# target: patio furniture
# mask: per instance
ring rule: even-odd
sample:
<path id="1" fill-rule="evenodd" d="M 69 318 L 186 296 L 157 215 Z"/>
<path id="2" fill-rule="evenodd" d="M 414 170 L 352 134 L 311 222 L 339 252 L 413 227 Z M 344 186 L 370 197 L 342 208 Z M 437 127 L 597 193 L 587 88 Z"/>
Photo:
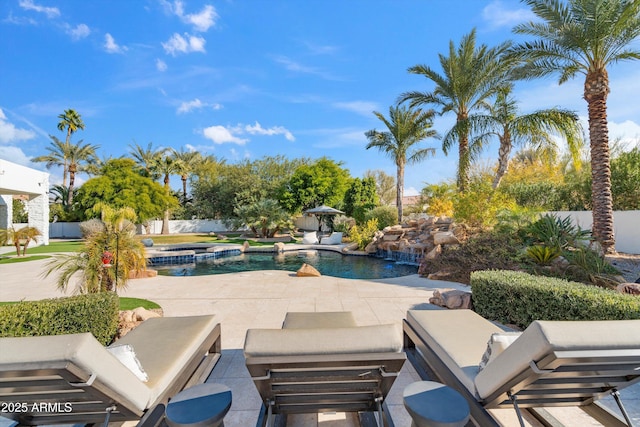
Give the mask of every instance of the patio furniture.
<path id="1" fill-rule="evenodd" d="M 430 381 L 419 381 L 411 384 L 404 389 L 403 394 L 403 401 L 404 405 L 412 419 L 412 427 L 464 427 L 469 420 L 470 415 L 469 406 L 463 397 L 453 389 L 441 383 Z"/>
<path id="2" fill-rule="evenodd" d="M 304 232 L 302 242 L 302 244 L 318 244 L 318 241 L 317 232 L 313 231 L 314 232 Z"/>
<path id="3" fill-rule="evenodd" d="M 175 396 L 171 398 L 165 409 L 165 420 L 169 427 L 222 427 L 224 417 L 230 409 L 232 401 L 232 394 L 230 389 L 226 385 L 215 383 L 205 383 L 188 388 L 182 391 Z"/>
<path id="4" fill-rule="evenodd" d="M 154 318 L 147 320 L 111 347 L 131 346 L 142 369 L 137 374 L 146 374 L 148 380 L 144 382 L 104 347 L 89 333 L 49 336 L 0 338 L 0 402 L 13 402 L 4 406 L 16 409 L 2 414 L 25 425 L 117 422 L 121 421 L 140 420 L 141 425 L 147 424 L 155 425 L 164 413 L 164 406 L 170 397 L 186 387 L 204 382 L 220 357 L 220 326 L 212 316 Z"/>
<path id="5" fill-rule="evenodd" d="M 498 426 L 487 410 L 493 408 L 514 407 L 522 424 L 520 409 L 525 409 L 537 417 L 549 417 L 547 412 L 538 408 L 546 406 L 579 406 L 604 425 L 613 426 L 632 425 L 617 394 L 618 390 L 640 381 L 640 320 L 598 321 L 535 321 L 518 337 L 500 353 L 489 358 L 483 370 L 478 369 L 492 334 L 503 334 L 504 330 L 470 310 L 410 310 L 404 322 L 405 346 L 409 356 L 417 367 L 425 365 L 425 374 L 453 388 L 464 396 L 470 406 L 472 418 L 477 425 Z M 626 419 L 626 424 L 618 417 L 605 410 L 593 402 L 609 393 L 613 395 Z"/>
<path id="6" fill-rule="evenodd" d="M 359 412 L 362 425 L 375 425 L 375 416 L 371 415 L 376 412 L 381 425 L 388 425 L 390 417 L 384 401 L 406 358 L 402 350 L 401 334 L 396 325 L 356 326 L 351 313 L 288 313 L 285 319 L 283 329 L 251 329 L 247 331 L 244 349 L 246 365 L 263 401 L 262 411 L 257 426 L 273 425 L 277 418 L 296 413 L 345 412 Z"/>
<path id="7" fill-rule="evenodd" d="M 332 232 L 329 236 L 325 236 L 320 239 L 320 244 L 323 245 L 334 245 L 341 244 L 342 242 L 343 233 L 341 232 Z"/>

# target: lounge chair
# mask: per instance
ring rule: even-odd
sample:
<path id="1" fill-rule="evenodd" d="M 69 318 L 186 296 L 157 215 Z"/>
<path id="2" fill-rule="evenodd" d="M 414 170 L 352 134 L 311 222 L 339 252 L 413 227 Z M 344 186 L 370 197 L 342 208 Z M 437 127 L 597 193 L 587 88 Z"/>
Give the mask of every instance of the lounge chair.
<path id="1" fill-rule="evenodd" d="M 313 232 L 304 232 L 302 242 L 302 244 L 318 244 L 318 239 L 317 234 L 314 230 Z"/>
<path id="2" fill-rule="evenodd" d="M 376 423 L 373 413 L 377 413 L 380 426 L 392 424 L 384 401 L 406 358 L 402 350 L 401 334 L 397 325 L 356 326 L 351 313 L 340 312 L 336 313 L 288 313 L 281 329 L 251 329 L 247 331 L 244 349 L 247 367 L 263 400 L 262 410 L 257 426 L 272 425 L 278 416 L 283 417 L 286 424 L 286 414 L 332 412 L 360 412 L 362 425 Z"/>
<path id="3" fill-rule="evenodd" d="M 579 406 L 604 425 L 613 426 L 632 425 L 617 394 L 618 390 L 640 381 L 640 320 L 602 321 L 535 321 L 519 336 L 510 338 L 513 342 L 497 355 L 493 355 L 481 371 L 479 366 L 488 347 L 487 342 L 504 336 L 504 330 L 470 310 L 410 310 L 404 323 L 405 348 L 414 365 L 424 367 L 425 374 L 454 388 L 466 398 L 471 408 L 471 417 L 477 425 L 498 426 L 487 410 L 493 408 L 514 407 L 522 426 L 521 408 L 527 410 L 536 418 L 548 418 L 549 414 L 540 407 L 548 406 Z M 620 419 L 593 402 L 612 392 L 626 420 L 626 424 Z"/>
<path id="4" fill-rule="evenodd" d="M 147 320 L 112 346 L 122 347 L 128 345 L 132 347 L 142 368 L 149 378 L 145 383 L 140 379 L 89 333 L 49 336 L 0 338 L 0 401 L 5 409 L 14 409 L 2 414 L 25 425 L 114 422 L 140 419 L 141 424 L 154 425 L 161 419 L 167 399 L 184 388 L 205 381 L 220 356 L 220 325 L 214 321 L 214 316 L 191 316 L 193 317 L 155 318 Z"/>
<path id="5" fill-rule="evenodd" d="M 332 232 L 330 235 L 322 237 L 320 240 L 320 244 L 323 245 L 336 245 L 342 243 L 343 232 Z"/>

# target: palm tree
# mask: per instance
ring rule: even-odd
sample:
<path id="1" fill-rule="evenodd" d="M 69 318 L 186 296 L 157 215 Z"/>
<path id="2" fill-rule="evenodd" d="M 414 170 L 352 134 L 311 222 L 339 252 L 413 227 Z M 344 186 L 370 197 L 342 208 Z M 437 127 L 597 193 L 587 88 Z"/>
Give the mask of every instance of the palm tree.
<path id="1" fill-rule="evenodd" d="M 165 190 L 167 195 L 170 195 L 170 175 L 178 173 L 181 171 L 182 165 L 181 161 L 169 155 L 166 154 L 159 157 L 155 163 L 154 168 L 154 172 L 159 174 L 164 177 L 163 181 Z M 162 226 L 161 234 L 169 234 L 169 219 L 170 211 L 167 207 L 164 212 Z"/>
<path id="2" fill-rule="evenodd" d="M 85 126 L 82 120 L 81 115 L 72 109 L 66 109 L 63 114 L 57 115 L 60 120 L 57 127 L 60 131 L 67 132 L 65 145 L 69 147 L 71 135 L 79 129 L 84 130 Z M 63 181 L 63 185 L 66 186 L 66 178 L 68 170 L 66 161 L 64 164 Z"/>
<path id="3" fill-rule="evenodd" d="M 49 153 L 49 154 L 33 158 L 32 161 L 37 162 L 46 162 L 47 169 L 56 166 L 63 166 L 63 183 L 62 185 L 66 187 L 66 183 L 68 171 L 68 161 L 70 154 L 71 146 L 61 141 L 56 136 L 48 135 L 52 141 L 50 145 L 46 149 Z"/>
<path id="4" fill-rule="evenodd" d="M 409 101 L 411 107 L 422 105 L 434 105 L 440 108 L 439 114 L 456 113 L 456 125 L 455 130 L 448 139 L 444 139 L 443 151 L 447 154 L 455 138 L 457 139 L 459 154 L 457 181 L 459 190 L 464 191 L 468 185 L 471 156 L 469 142 L 468 116 L 474 111 L 487 107 L 486 100 L 494 94 L 504 82 L 512 66 L 511 59 L 503 57 L 510 45 L 509 41 L 490 49 L 485 45 L 476 46 L 476 32 L 474 28 L 469 34 L 463 37 L 457 50 L 451 40 L 449 46 L 449 57 L 439 53 L 440 63 L 444 74 L 439 73 L 427 65 L 418 65 L 408 68 L 410 73 L 423 75 L 436 84 L 435 89 L 431 92 L 414 91 L 405 93 L 400 96 L 400 102 Z"/>
<path id="5" fill-rule="evenodd" d="M 569 0 L 566 4 L 557 0 L 523 0 L 542 21 L 523 23 L 514 28 L 514 33 L 535 36 L 535 40 L 514 46 L 513 52 L 527 60 L 520 71 L 527 79 L 558 73 L 560 85 L 580 73 L 585 75 L 584 95 L 588 108 L 592 179 L 592 213 L 593 217 L 592 234 L 606 253 L 615 253 L 615 245 L 607 114 L 607 99 L 610 89 L 607 69 L 609 65 L 625 60 L 640 59 L 640 51 L 637 45 L 631 45 L 640 35 L 640 0 Z"/>
<path id="6" fill-rule="evenodd" d="M 181 151 L 172 150 L 173 155 L 178 162 L 178 168 L 177 173 L 181 176 L 183 191 L 183 206 L 185 206 L 187 202 L 187 182 L 189 175 L 193 173 L 197 165 L 201 162 L 203 158 L 199 152 L 195 151 L 185 151 L 181 147 Z"/>
<path id="7" fill-rule="evenodd" d="M 38 229 L 34 227 L 27 226 L 17 230 L 13 227 L 6 229 L 0 229 L 0 245 L 4 245 L 11 242 L 15 247 L 17 256 L 20 256 L 20 245 L 22 240 L 24 240 L 22 256 L 25 256 L 27 248 L 30 242 L 43 234 Z"/>
<path id="8" fill-rule="evenodd" d="M 97 163 L 98 161 L 95 151 L 100 146 L 88 144 L 83 144 L 83 139 L 74 144 L 69 144 L 68 168 L 69 176 L 69 184 L 67 196 L 67 207 L 71 208 L 74 194 L 75 175 L 79 172 L 85 172 L 91 169 L 91 166 Z"/>
<path id="9" fill-rule="evenodd" d="M 129 146 L 131 150 L 130 153 L 140 168 L 143 176 L 149 177 L 155 180 L 159 179 L 162 176 L 156 170 L 156 164 L 159 160 L 169 149 L 165 148 L 153 149 L 153 142 L 149 142 L 146 149 L 137 144 L 131 145 Z"/>
<path id="10" fill-rule="evenodd" d="M 45 277 L 55 272 L 60 272 L 56 282 L 59 289 L 66 290 L 72 278 L 76 273 L 80 273 L 80 281 L 76 289 L 76 293 L 94 293 L 108 291 L 115 291 L 126 287 L 130 272 L 146 268 L 146 262 L 143 245 L 135 237 L 135 212 L 130 208 L 115 209 L 99 203 L 94 209 L 101 212 L 102 229 L 86 237 L 85 245 L 78 253 L 59 255 L 53 258 L 47 265 L 47 269 L 44 274 Z"/>
<path id="11" fill-rule="evenodd" d="M 396 190 L 396 201 L 398 212 L 398 221 L 402 221 L 403 207 L 402 203 L 405 165 L 416 163 L 431 155 L 435 155 L 435 148 L 420 148 L 408 153 L 419 142 L 427 138 L 439 138 L 438 132 L 431 129 L 435 112 L 432 110 L 424 111 L 420 109 L 412 109 L 398 105 L 389 107 L 389 119 L 385 118 L 381 113 L 374 111 L 375 116 L 384 123 L 389 132 L 379 132 L 375 130 L 366 131 L 365 135 L 369 141 L 365 149 L 377 148 L 395 161 L 397 169 Z"/>
<path id="12" fill-rule="evenodd" d="M 507 85 L 498 91 L 495 102 L 488 110 L 487 114 L 476 114 L 468 117 L 469 127 L 473 133 L 477 134 L 471 144 L 472 147 L 482 147 L 488 138 L 497 137 L 500 143 L 497 169 L 492 188 L 497 188 L 508 167 L 511 151 L 514 145 L 530 145 L 539 150 L 551 150 L 557 153 L 557 148 L 553 136 L 558 135 L 566 139 L 572 157 L 577 165 L 583 142 L 581 137 L 582 131 L 576 114 L 568 110 L 554 108 L 535 111 L 529 114 L 519 115 L 516 101 L 511 95 L 512 85 Z"/>

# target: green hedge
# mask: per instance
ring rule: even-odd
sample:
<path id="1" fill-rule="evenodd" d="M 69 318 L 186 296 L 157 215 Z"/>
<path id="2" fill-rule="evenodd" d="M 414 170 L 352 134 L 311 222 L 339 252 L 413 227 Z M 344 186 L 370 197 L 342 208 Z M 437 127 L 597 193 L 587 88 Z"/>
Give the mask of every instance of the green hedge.
<path id="1" fill-rule="evenodd" d="M 471 274 L 472 300 L 475 311 L 484 317 L 504 323 L 514 324 L 525 329 L 533 320 L 605 320 L 640 319 L 640 298 L 597 287 L 555 278 L 531 275 L 524 272 L 496 270 L 494 271 L 476 271 Z"/>
<path id="2" fill-rule="evenodd" d="M 90 332 L 104 345 L 109 344 L 113 339 L 116 333 L 118 322 L 119 301 L 117 294 L 110 292 L 36 301 L 25 301 L 14 304 L 0 306 L 0 337 L 16 336 L 14 337 L 29 336 L 55 335 Z"/>

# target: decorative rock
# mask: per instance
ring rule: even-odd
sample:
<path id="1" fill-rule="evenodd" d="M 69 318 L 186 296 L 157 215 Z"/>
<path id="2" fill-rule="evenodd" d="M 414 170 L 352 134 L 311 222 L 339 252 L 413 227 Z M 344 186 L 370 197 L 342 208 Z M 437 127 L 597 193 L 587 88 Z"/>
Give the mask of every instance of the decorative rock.
<path id="1" fill-rule="evenodd" d="M 471 293 L 461 290 L 449 289 L 440 290 L 436 289 L 433 294 L 432 298 L 428 301 L 433 304 L 451 309 L 470 309 L 472 305 Z"/>
<path id="2" fill-rule="evenodd" d="M 135 315 L 135 319 L 140 321 L 144 321 L 150 318 L 162 317 L 159 314 L 153 311 L 148 310 L 142 307 L 139 307 L 133 310 L 133 314 Z"/>
<path id="3" fill-rule="evenodd" d="M 370 242 L 364 249 L 364 251 L 368 253 L 376 253 L 377 251 L 377 246 L 374 242 Z"/>
<path id="4" fill-rule="evenodd" d="M 246 252 L 250 247 L 250 246 L 249 242 L 245 240 L 242 246 L 241 252 Z"/>
<path id="5" fill-rule="evenodd" d="M 431 260 L 435 259 L 440 255 L 442 251 L 442 247 L 441 245 L 437 245 L 430 251 L 425 255 L 425 259 L 427 260 Z"/>
<path id="6" fill-rule="evenodd" d="M 452 232 L 446 231 L 448 232 L 439 232 L 434 234 L 434 244 L 436 245 L 447 244 L 457 244 L 461 243 L 459 241 Z"/>
<path id="7" fill-rule="evenodd" d="M 282 242 L 278 242 L 274 244 L 274 252 L 281 253 L 279 252 L 284 252 L 285 244 Z"/>
<path id="8" fill-rule="evenodd" d="M 142 239 L 141 242 L 145 247 L 152 247 L 154 243 L 152 239 L 150 238 L 144 238 L 146 239 Z"/>
<path id="9" fill-rule="evenodd" d="M 346 253 L 347 252 L 355 250 L 358 248 L 358 243 L 350 243 L 348 244 L 342 248 L 342 252 Z"/>
<path id="10" fill-rule="evenodd" d="M 135 321 L 136 321 L 133 310 L 126 310 L 124 311 L 120 311 L 119 316 L 120 321 L 126 323 L 131 323 Z"/>
<path id="11" fill-rule="evenodd" d="M 128 278 L 131 279 L 137 279 L 155 277 L 159 274 L 158 273 L 157 271 L 152 269 L 147 269 L 145 270 L 134 270 L 129 272 L 129 274 Z"/>
<path id="12" fill-rule="evenodd" d="M 433 280 L 448 280 L 452 274 L 453 273 L 447 270 L 442 270 L 434 273 L 429 274 L 426 278 Z"/>
<path id="13" fill-rule="evenodd" d="M 389 234 L 385 234 L 382 239 L 384 241 L 394 241 L 400 239 L 401 235 L 402 234 L 393 234 L 387 233 Z"/>
<path id="14" fill-rule="evenodd" d="M 627 294 L 636 295 L 640 295 L 640 283 L 622 283 L 617 286 L 617 288 L 618 292 Z"/>
<path id="15" fill-rule="evenodd" d="M 298 277 L 320 277 L 321 275 L 317 269 L 316 269 L 312 266 L 308 264 L 304 263 L 301 267 L 296 273 L 297 278 Z"/>

